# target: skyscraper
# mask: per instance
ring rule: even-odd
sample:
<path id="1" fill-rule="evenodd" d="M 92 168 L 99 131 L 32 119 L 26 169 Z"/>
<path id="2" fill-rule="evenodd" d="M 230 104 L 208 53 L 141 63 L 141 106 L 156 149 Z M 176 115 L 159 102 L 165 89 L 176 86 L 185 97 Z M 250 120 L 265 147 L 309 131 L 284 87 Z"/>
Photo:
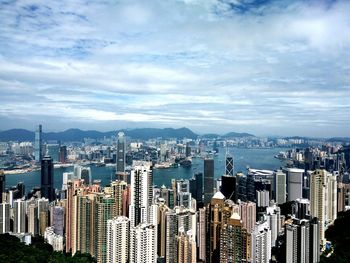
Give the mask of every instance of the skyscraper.
<path id="1" fill-rule="evenodd" d="M 18 199 L 14 201 L 13 214 L 14 212 L 14 225 L 13 230 L 14 228 L 14 233 L 25 233 L 26 231 L 26 201 L 19 199 Z"/>
<path id="2" fill-rule="evenodd" d="M 320 240 L 322 245 L 325 245 L 325 231 L 328 225 L 333 223 L 336 218 L 337 214 L 337 195 L 336 176 L 333 175 L 325 170 L 321 170 L 317 169 L 311 176 L 311 183 L 310 212 L 312 217 L 317 217 L 320 222 Z"/>
<path id="3" fill-rule="evenodd" d="M 119 262 L 122 263 L 127 263 L 129 259 L 129 224 L 130 222 L 128 218 L 124 216 L 120 216 L 114 218 L 107 221 L 107 250 L 106 255 L 107 253 L 106 262 L 109 263 Z"/>
<path id="4" fill-rule="evenodd" d="M 237 201 L 237 183 L 236 176 L 230 175 L 223 175 L 221 178 L 222 182 L 221 189 L 222 194 L 227 198 L 225 199 L 229 199 L 235 202 Z"/>
<path id="5" fill-rule="evenodd" d="M 10 230 L 10 204 L 8 203 L 0 203 L 0 234 L 8 233 Z"/>
<path id="6" fill-rule="evenodd" d="M 228 155 L 226 156 L 225 171 L 225 175 L 233 176 L 234 174 L 234 166 L 233 157 Z"/>
<path id="7" fill-rule="evenodd" d="M 41 162 L 42 156 L 43 156 L 42 149 L 42 126 L 41 124 L 37 126 L 35 132 L 35 142 L 34 153 L 34 157 L 36 162 Z"/>
<path id="8" fill-rule="evenodd" d="M 131 171 L 131 190 L 129 214 L 130 223 L 131 227 L 134 227 L 141 223 L 145 223 L 148 222 L 149 212 L 149 207 L 151 206 L 153 197 L 152 184 L 153 180 L 152 171 L 150 164 L 146 163 L 142 163 L 141 165 L 136 165 Z"/>
<path id="9" fill-rule="evenodd" d="M 303 169 L 291 168 L 289 168 L 285 171 L 287 172 L 288 184 L 288 201 L 294 201 L 299 198 L 303 198 L 302 189 L 303 175 L 304 171 Z"/>
<path id="10" fill-rule="evenodd" d="M 305 263 L 310 262 L 314 263 L 319 262 L 320 246 L 320 240 L 318 234 L 319 222 L 315 219 L 310 220 L 312 221 L 306 220 L 291 219 L 286 222 L 285 227 L 285 236 L 286 254 L 285 263 Z"/>
<path id="11" fill-rule="evenodd" d="M 196 258 L 197 254 L 196 249 L 196 243 L 191 234 L 191 231 L 186 232 L 182 229 L 180 229 L 178 234 L 176 238 L 177 244 L 177 254 L 178 262 L 189 263 L 195 263 L 197 262 Z"/>
<path id="12" fill-rule="evenodd" d="M 282 170 L 277 170 L 274 174 L 274 184 L 275 190 L 274 188 L 275 195 L 275 199 L 277 204 L 282 204 L 286 202 L 286 174 L 281 171 Z"/>
<path id="13" fill-rule="evenodd" d="M 254 230 L 251 234 L 251 255 L 252 261 L 250 262 L 254 262 L 269 263 L 271 259 L 271 231 L 269 227 L 269 223 L 266 221 L 262 222 L 260 222 L 256 224 Z"/>
<path id="14" fill-rule="evenodd" d="M 117 173 L 124 173 L 125 171 L 125 160 L 126 144 L 125 135 L 123 132 L 119 132 L 118 134 L 117 145 Z"/>
<path id="15" fill-rule="evenodd" d="M 213 196 L 214 188 L 214 160 L 212 159 L 204 159 L 204 204 L 208 204 Z"/>
<path id="16" fill-rule="evenodd" d="M 137 263 L 157 263 L 157 235 L 156 226 L 144 223 L 142 223 L 137 226 L 131 228 L 130 233 L 130 262 Z"/>
<path id="17" fill-rule="evenodd" d="M 54 193 L 55 195 L 53 184 L 54 169 L 52 159 L 51 157 L 46 155 L 42 160 L 41 163 L 41 196 L 49 199 L 49 201 L 53 201 L 54 199 Z"/>
<path id="18" fill-rule="evenodd" d="M 3 201 L 3 193 L 5 193 L 6 179 L 5 174 L 3 170 L 0 170 L 0 203 L 4 202 Z"/>
<path id="19" fill-rule="evenodd" d="M 250 253 L 250 239 L 248 234 L 242 223 L 238 214 L 234 212 L 225 224 L 222 225 L 220 243 L 220 263 L 229 263 L 244 262 L 248 261 Z"/>

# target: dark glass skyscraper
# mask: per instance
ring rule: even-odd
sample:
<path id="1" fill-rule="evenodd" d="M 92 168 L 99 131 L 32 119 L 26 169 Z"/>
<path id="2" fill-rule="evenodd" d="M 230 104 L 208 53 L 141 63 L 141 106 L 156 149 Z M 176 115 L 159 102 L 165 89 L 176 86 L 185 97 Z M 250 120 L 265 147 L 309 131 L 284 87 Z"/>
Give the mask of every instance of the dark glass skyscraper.
<path id="1" fill-rule="evenodd" d="M 234 174 L 234 170 L 233 157 L 231 156 L 227 156 L 226 159 L 225 171 L 225 175 L 228 175 L 233 176 Z"/>
<path id="2" fill-rule="evenodd" d="M 41 196 L 47 198 L 51 201 L 54 199 L 54 192 L 53 181 L 54 169 L 52 159 L 51 157 L 46 155 L 42 160 L 41 163 Z"/>
<path id="3" fill-rule="evenodd" d="M 222 182 L 221 189 L 222 194 L 227 198 L 225 199 L 230 199 L 235 202 L 237 201 L 237 181 L 235 176 L 225 175 L 224 175 L 220 178 L 222 178 Z"/>
<path id="4" fill-rule="evenodd" d="M 214 160 L 212 159 L 204 159 L 204 204 L 206 204 L 210 202 L 213 195 L 214 187 Z"/>

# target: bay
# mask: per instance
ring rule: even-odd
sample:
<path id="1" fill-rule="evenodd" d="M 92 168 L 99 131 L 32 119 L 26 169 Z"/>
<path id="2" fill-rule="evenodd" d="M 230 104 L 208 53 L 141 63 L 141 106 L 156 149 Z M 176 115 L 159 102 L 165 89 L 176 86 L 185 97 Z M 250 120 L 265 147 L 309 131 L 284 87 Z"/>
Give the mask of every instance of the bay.
<path id="1" fill-rule="evenodd" d="M 256 148 L 252 149 L 240 148 L 231 148 L 230 152 L 234 157 L 235 172 L 246 172 L 247 166 L 256 169 L 264 169 L 273 170 L 278 169 L 284 164 L 278 159 L 273 157 L 281 151 L 285 151 L 287 149 L 279 148 Z M 171 185 L 171 179 L 189 179 L 193 177 L 194 173 L 203 172 L 203 164 L 204 162 L 202 158 L 192 158 L 192 167 L 183 167 L 163 169 L 156 169 L 153 171 L 154 179 L 154 184 L 158 186 L 164 185 L 169 186 Z M 40 170 L 39 170 L 21 174 L 16 174 L 6 175 L 6 187 L 15 186 L 18 182 L 22 182 L 25 184 L 26 192 L 30 191 L 33 187 L 40 186 Z M 92 179 L 95 180 L 101 180 L 101 185 L 104 186 L 114 179 L 115 168 L 110 166 L 98 167 L 91 165 Z M 214 158 L 215 178 L 219 178 L 224 173 L 225 165 L 225 159 L 226 149 L 220 148 L 218 154 Z M 73 171 L 73 167 L 55 168 L 54 175 L 54 187 L 61 190 L 63 173 Z"/>

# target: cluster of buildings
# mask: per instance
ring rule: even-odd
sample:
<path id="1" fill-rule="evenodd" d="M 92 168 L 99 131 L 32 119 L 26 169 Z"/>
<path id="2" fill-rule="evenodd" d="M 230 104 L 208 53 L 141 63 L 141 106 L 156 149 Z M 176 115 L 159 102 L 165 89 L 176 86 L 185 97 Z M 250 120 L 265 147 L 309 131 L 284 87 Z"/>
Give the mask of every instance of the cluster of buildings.
<path id="1" fill-rule="evenodd" d="M 337 212 L 345 210 L 350 204 L 349 178 L 346 172 L 346 156 L 339 157 L 341 165 L 326 166 L 322 158 L 319 163 L 305 161 L 305 168 L 282 168 L 276 171 L 248 169 L 247 173 L 235 173 L 233 157 L 227 154 L 225 158 L 225 171 L 219 179 L 214 176 L 214 159 L 204 158 L 204 169 L 195 173 L 191 180 L 172 180 L 171 185 L 154 186 L 153 181 L 153 164 L 151 160 L 133 160 L 130 172 L 126 170 L 126 144 L 124 134 L 119 134 L 116 156 L 116 175 L 108 186 L 102 186 L 99 181 L 93 180 L 90 167 L 76 166 L 73 172 L 63 174 L 63 182 L 61 190 L 54 189 L 53 159 L 47 150 L 45 155 L 38 147 L 35 152 L 41 167 L 41 187 L 25 195 L 24 187 L 21 183 L 5 192 L 5 174 L 0 171 L 0 233 L 12 233 L 28 243 L 31 236 L 41 235 L 58 251 L 90 253 L 99 262 L 133 262 L 137 263 L 162 262 L 170 263 L 221 262 L 319 262 L 320 255 L 328 244 L 324 232 L 337 219 Z M 40 143 L 41 137 L 36 137 L 36 142 Z M 302 155 L 309 156 L 309 152 Z M 313 156 L 307 160 L 314 160 Z"/>

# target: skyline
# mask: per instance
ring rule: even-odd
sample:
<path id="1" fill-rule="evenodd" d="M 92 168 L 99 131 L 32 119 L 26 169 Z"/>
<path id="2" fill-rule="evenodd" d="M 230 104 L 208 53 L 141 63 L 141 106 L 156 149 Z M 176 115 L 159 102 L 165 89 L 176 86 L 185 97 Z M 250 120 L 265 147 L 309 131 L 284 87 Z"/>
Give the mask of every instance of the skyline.
<path id="1" fill-rule="evenodd" d="M 349 136 L 350 100 L 349 56 L 350 38 L 350 3 L 343 1 L 294 1 L 214 0 L 206 1 L 173 1 L 122 1 L 118 2 L 82 1 L 0 1 L 0 79 L 1 104 L 0 111 L 1 130 L 16 128 L 34 130 L 35 124 L 42 123 L 46 131 L 59 131 L 74 127 L 86 130 L 94 129 L 102 131 L 127 128 L 160 127 L 187 127 L 199 134 L 213 132 L 223 134 L 230 131 L 251 133 L 257 135 L 305 136 L 318 137 Z"/>

